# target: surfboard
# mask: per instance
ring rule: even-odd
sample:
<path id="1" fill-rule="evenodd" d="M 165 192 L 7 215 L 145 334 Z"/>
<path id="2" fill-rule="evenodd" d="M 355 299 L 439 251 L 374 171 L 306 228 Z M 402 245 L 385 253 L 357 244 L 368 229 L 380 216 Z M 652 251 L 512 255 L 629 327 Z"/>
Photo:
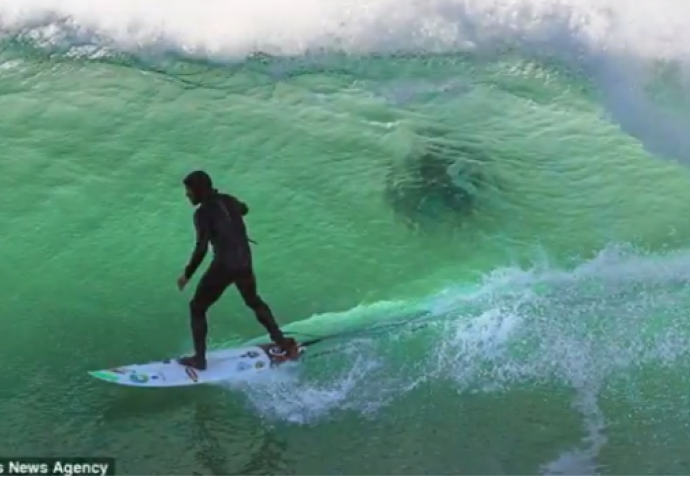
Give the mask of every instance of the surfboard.
<path id="1" fill-rule="evenodd" d="M 179 387 L 249 379 L 256 374 L 276 367 L 284 363 L 296 359 L 289 359 L 282 355 L 281 349 L 274 344 L 266 344 L 257 346 L 239 347 L 212 351 L 207 354 L 207 369 L 203 371 L 181 365 L 175 359 L 171 359 L 143 364 L 128 365 L 109 369 L 88 372 L 91 376 L 104 381 L 126 386 L 139 387 Z M 302 343 L 299 347 L 301 356 L 306 349 Z"/>

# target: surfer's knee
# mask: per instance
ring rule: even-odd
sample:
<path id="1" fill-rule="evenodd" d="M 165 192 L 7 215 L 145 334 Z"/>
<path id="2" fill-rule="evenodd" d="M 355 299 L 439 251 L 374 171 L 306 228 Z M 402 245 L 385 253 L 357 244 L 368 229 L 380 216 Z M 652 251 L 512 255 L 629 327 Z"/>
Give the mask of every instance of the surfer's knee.
<path id="1" fill-rule="evenodd" d="M 193 298 L 189 304 L 190 313 L 193 319 L 195 318 L 202 317 L 206 314 L 209 306 L 195 298 Z"/>

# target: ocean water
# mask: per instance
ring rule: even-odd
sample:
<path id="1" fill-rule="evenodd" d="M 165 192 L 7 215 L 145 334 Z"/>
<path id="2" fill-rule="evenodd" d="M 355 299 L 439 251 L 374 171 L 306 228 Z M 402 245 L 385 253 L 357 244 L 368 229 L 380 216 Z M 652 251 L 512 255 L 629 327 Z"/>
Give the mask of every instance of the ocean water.
<path id="1" fill-rule="evenodd" d="M 0 335 L 0 455 L 115 456 L 120 475 L 347 474 L 689 474 L 690 252 L 690 139 L 688 6 L 672 0 L 354 0 L 162 1 L 0 0 L 0 245 L 2 284 Z M 170 357 L 190 350 L 187 306 L 195 284 L 181 294 L 174 285 L 193 248 L 192 211 L 183 195 L 182 176 L 198 167 L 210 171 L 219 187 L 247 201 L 260 290 L 286 329 L 301 338 L 342 333 L 319 348 L 330 353 L 243 383 L 164 391 L 116 387 L 88 377 L 89 370 Z M 255 342 L 265 335 L 232 289 L 210 313 L 213 347 Z"/>

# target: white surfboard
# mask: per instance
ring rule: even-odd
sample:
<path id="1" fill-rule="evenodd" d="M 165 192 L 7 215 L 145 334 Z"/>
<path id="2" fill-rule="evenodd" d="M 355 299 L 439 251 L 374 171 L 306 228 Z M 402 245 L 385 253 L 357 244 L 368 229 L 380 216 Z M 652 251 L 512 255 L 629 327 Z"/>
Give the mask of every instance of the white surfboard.
<path id="1" fill-rule="evenodd" d="M 94 377 L 109 382 L 127 386 L 144 387 L 170 387 L 189 386 L 233 380 L 240 380 L 247 379 L 258 373 L 277 366 L 289 360 L 282 354 L 281 349 L 272 344 L 255 346 L 241 347 L 212 351 L 207 354 L 207 369 L 203 371 L 181 365 L 174 359 L 134 365 L 128 365 L 110 369 L 88 372 Z M 300 345 L 300 355 L 306 349 Z"/>

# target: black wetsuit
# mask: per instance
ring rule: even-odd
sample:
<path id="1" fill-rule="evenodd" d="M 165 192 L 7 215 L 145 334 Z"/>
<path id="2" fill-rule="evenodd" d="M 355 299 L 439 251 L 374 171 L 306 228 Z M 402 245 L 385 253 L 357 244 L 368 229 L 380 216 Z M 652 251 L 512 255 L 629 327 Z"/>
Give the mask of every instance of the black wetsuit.
<path id="1" fill-rule="evenodd" d="M 235 284 L 246 305 L 254 311 L 257 319 L 266 329 L 274 342 L 279 343 L 284 340 L 283 334 L 277 325 L 270 309 L 258 294 L 253 268 L 251 250 L 243 216 L 248 213 L 248 206 L 233 196 L 214 192 L 202 200 L 194 215 L 194 221 L 197 235 L 196 246 L 189 263 L 185 269 L 185 276 L 190 280 L 206 255 L 209 242 L 212 246 L 214 257 L 210 265 L 199 282 L 194 296 L 190 303 L 191 325 L 197 358 L 205 358 L 206 349 L 207 325 L 206 312 L 222 295 L 229 285 Z"/>

